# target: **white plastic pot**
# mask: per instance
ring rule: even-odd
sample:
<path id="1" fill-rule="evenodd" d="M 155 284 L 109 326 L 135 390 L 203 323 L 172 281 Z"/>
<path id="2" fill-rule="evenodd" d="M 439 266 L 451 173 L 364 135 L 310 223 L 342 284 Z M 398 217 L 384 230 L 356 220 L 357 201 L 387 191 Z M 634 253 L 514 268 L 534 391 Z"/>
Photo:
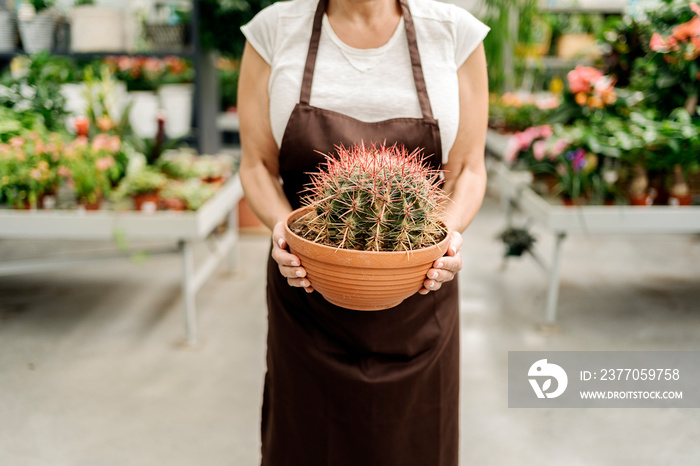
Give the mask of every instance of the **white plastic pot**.
<path id="1" fill-rule="evenodd" d="M 169 84 L 161 86 L 158 92 L 161 107 L 165 113 L 165 129 L 166 135 L 170 138 L 179 138 L 185 136 L 190 133 L 192 117 L 193 95 L 194 89 L 192 84 Z"/>
<path id="2" fill-rule="evenodd" d="M 157 117 L 159 109 L 159 102 L 156 93 L 152 91 L 133 91 L 129 93 L 132 104 L 129 116 L 129 122 L 134 133 L 143 138 L 154 138 L 157 132 Z"/>
<path id="3" fill-rule="evenodd" d="M 74 7 L 70 12 L 71 30 L 71 51 L 76 52 L 120 52 L 125 50 L 125 41 L 123 11 L 99 6 L 87 6 Z"/>
<path id="4" fill-rule="evenodd" d="M 19 19 L 19 29 L 22 41 L 24 51 L 28 53 L 35 53 L 46 50 L 50 51 L 53 45 L 53 41 L 56 23 L 56 16 L 54 10 L 48 9 L 40 12 L 31 19 Z"/>
<path id="5" fill-rule="evenodd" d="M 16 31 L 14 15 L 8 11 L 0 10 L 0 53 L 11 52 L 15 51 L 16 45 Z"/>

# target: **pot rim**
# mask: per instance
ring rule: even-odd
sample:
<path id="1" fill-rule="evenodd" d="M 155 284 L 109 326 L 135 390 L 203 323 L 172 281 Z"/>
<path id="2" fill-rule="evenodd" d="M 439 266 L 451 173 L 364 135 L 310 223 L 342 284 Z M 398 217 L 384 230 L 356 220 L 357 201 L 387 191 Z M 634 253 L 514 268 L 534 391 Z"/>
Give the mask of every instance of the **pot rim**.
<path id="1" fill-rule="evenodd" d="M 403 260 L 407 258 L 412 261 L 416 256 L 423 257 L 435 256 L 435 260 L 445 254 L 450 240 L 449 231 L 439 243 L 430 246 L 409 251 L 394 251 L 354 250 L 320 244 L 303 238 L 292 231 L 289 227 L 291 221 L 299 217 L 312 208 L 309 205 L 295 210 L 290 213 L 285 220 L 284 226 L 288 245 L 292 247 L 288 238 L 294 238 L 294 241 L 301 245 L 310 245 L 318 250 L 332 253 L 346 261 L 351 261 L 355 260 L 364 262 L 368 254 L 380 254 L 384 260 Z M 387 267 L 386 263 L 380 267 Z M 436 250 L 440 251 L 439 256 Z"/>

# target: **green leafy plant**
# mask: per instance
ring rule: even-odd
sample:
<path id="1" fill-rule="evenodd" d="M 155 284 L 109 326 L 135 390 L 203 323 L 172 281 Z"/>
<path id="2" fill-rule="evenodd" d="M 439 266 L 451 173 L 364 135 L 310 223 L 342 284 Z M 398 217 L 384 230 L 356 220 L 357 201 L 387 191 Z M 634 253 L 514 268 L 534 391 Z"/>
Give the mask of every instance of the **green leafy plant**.
<path id="1" fill-rule="evenodd" d="M 55 1 L 53 0 L 23 0 L 23 3 L 30 5 L 34 7 L 37 13 L 43 10 L 50 8 L 54 5 Z"/>
<path id="2" fill-rule="evenodd" d="M 74 5 L 74 6 L 78 7 L 79 6 L 91 6 L 95 5 L 95 1 L 93 0 L 75 0 Z"/>
<path id="3" fill-rule="evenodd" d="M 191 179 L 184 181 L 170 181 L 163 189 L 160 196 L 164 199 L 179 199 L 185 202 L 187 210 L 197 210 L 209 199 L 216 193 L 216 188 L 209 184 L 197 179 Z"/>
<path id="4" fill-rule="evenodd" d="M 440 218 L 442 205 L 446 198 L 439 185 L 439 172 L 428 167 L 420 159 L 417 150 L 409 154 L 404 147 L 356 144 L 350 150 L 339 146 L 336 159 L 328 155 L 324 169 L 314 174 L 303 204 L 312 207 L 308 213 L 296 221 L 292 228 L 295 233 L 309 240 L 334 247 L 358 250 L 391 251 L 409 251 L 439 243 L 446 235 L 446 229 Z"/>
<path id="5" fill-rule="evenodd" d="M 201 43 L 205 49 L 217 50 L 225 56 L 239 58 L 242 54 L 245 42 L 245 38 L 238 28 L 230 25 L 242 25 L 247 23 L 262 9 L 276 1 L 274 0 L 200 0 L 199 25 Z"/>
<path id="6" fill-rule="evenodd" d="M 64 122 L 67 114 L 64 108 L 65 100 L 60 91 L 60 86 L 68 81 L 73 65 L 64 57 L 55 57 L 46 52 L 41 52 L 30 57 L 22 56 L 15 57 L 12 61 L 9 68 L 0 77 L 0 105 L 12 109 L 18 113 L 33 113 L 39 116 L 49 131 L 59 131 L 64 129 Z"/>
<path id="7" fill-rule="evenodd" d="M 16 207 L 27 206 L 37 206 L 40 195 L 55 188 L 56 182 L 56 174 L 51 165 L 52 155 L 55 151 L 55 147 L 49 147 L 37 133 L 29 133 L 27 137 L 17 136 L 10 139 L 8 143 L 0 143 L 0 193 L 8 202 Z"/>
<path id="8" fill-rule="evenodd" d="M 167 177 L 155 168 L 146 166 L 137 172 L 128 174 L 121 181 L 117 189 L 117 198 L 127 196 L 131 196 L 156 192 L 162 189 L 167 184 Z"/>

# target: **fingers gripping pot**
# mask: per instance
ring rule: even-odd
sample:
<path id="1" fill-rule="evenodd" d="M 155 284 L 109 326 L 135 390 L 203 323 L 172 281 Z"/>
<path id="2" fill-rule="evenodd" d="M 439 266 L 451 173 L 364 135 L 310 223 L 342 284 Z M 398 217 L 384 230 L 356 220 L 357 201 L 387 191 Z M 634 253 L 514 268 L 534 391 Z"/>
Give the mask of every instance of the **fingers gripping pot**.
<path id="1" fill-rule="evenodd" d="M 349 149 L 339 147 L 335 158 L 329 156 L 321 171 L 314 174 L 301 208 L 291 213 L 285 223 L 286 239 L 292 253 L 299 256 L 312 287 L 333 304 L 355 310 L 381 310 L 396 306 L 422 288 L 427 273 L 435 260 L 444 255 L 449 244 L 447 230 L 440 218 L 446 197 L 439 185 L 440 172 L 429 168 L 422 162 L 417 151 L 409 154 L 404 148 L 358 144 Z"/>

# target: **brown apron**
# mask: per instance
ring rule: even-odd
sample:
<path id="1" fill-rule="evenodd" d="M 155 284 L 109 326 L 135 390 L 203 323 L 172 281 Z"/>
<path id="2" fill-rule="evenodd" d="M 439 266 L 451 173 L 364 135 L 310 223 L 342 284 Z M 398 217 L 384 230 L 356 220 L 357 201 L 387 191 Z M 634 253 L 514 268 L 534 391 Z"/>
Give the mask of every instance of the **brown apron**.
<path id="1" fill-rule="evenodd" d="M 268 350 L 262 413 L 262 466 L 458 466 L 459 329 L 457 280 L 444 284 L 439 291 L 410 297 L 397 307 L 377 312 L 352 311 L 329 304 L 318 292 L 308 294 L 302 289 L 289 286 L 271 257 L 268 262 Z M 441 147 L 437 121 L 433 117 L 424 81 L 413 22 L 406 0 L 400 0 L 416 86 L 424 118 L 399 118 L 368 124 L 336 112 L 309 106 L 311 87 L 326 0 L 320 0 L 315 16 L 300 98 L 289 119 L 280 149 L 280 171 L 286 195 L 294 209 L 300 205 L 299 193 L 324 157 L 315 151 L 331 153 L 338 144 L 350 145 L 358 141 L 400 143 L 410 149 L 423 148 L 432 167 L 440 168 Z"/>

